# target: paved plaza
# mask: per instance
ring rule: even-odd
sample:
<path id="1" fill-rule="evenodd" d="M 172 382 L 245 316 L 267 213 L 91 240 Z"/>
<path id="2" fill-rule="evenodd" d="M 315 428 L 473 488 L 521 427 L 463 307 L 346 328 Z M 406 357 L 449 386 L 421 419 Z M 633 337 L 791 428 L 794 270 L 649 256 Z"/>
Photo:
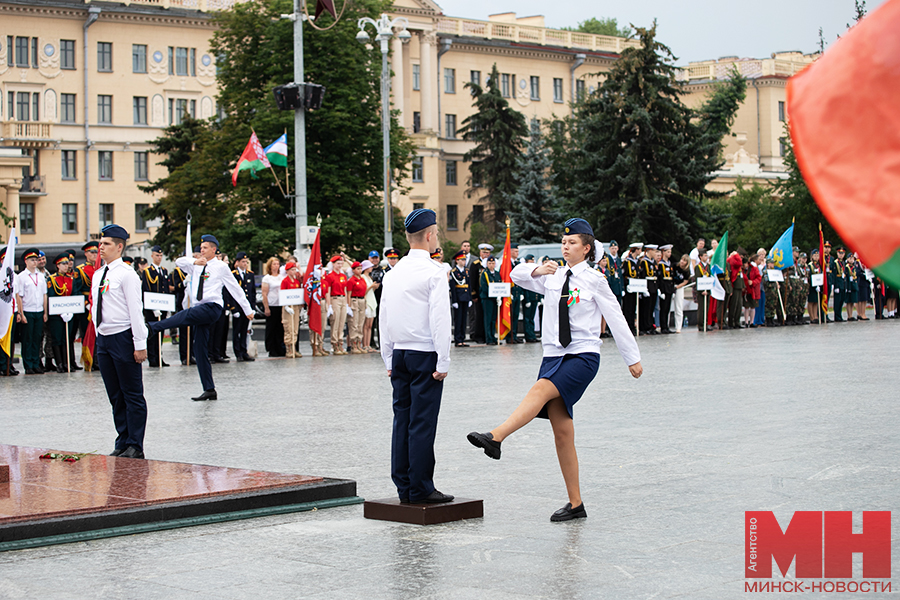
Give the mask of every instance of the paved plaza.
<path id="1" fill-rule="evenodd" d="M 796 510 L 852 510 L 857 524 L 863 510 L 892 510 L 900 494 L 896 417 L 898 325 L 896 320 L 814 326 L 641 337 L 644 377 L 633 381 L 611 341 L 604 343 L 599 374 L 574 412 L 587 520 L 551 524 L 549 515 L 567 502 L 548 421 L 535 421 L 503 443 L 503 459 L 494 462 L 466 442 L 468 431 L 491 429 L 511 412 L 534 381 L 542 355 L 539 345 L 453 349 L 438 431 L 436 484 L 442 492 L 484 500 L 485 518 L 428 527 L 365 520 L 360 505 L 0 553 L 0 599 L 147 599 L 340 598 L 345 599 L 742 598 L 744 593 L 744 510 L 773 510 L 784 528 Z M 189 399 L 201 390 L 195 367 L 144 370 L 144 384 L 150 412 L 145 447 L 147 458 L 357 480 L 359 495 L 370 500 L 394 495 L 388 472 L 391 420 L 390 384 L 378 355 L 264 360 L 213 366 L 220 400 L 200 404 Z M 99 373 L 0 378 L 1 443 L 108 454 L 114 439 L 110 410 Z M 165 359 L 177 366 L 177 348 L 166 343 Z"/>

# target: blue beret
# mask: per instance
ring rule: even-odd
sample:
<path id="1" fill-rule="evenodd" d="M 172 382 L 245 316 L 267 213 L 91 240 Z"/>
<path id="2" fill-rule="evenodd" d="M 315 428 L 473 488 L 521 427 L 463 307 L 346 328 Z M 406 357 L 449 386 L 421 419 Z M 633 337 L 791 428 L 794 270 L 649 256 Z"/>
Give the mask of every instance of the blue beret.
<path id="1" fill-rule="evenodd" d="M 157 253 L 161 253 L 162 251 L 160 246 L 159 245 L 155 245 L 151 247 L 151 252 Z"/>
<path id="2" fill-rule="evenodd" d="M 593 229 L 586 220 L 579 218 L 568 219 L 564 224 L 564 235 L 585 234 L 592 236 L 594 235 Z"/>
<path id="3" fill-rule="evenodd" d="M 511 243 L 510 246 L 511 249 L 518 249 L 519 246 L 518 243 Z"/>
<path id="4" fill-rule="evenodd" d="M 536 257 L 532 254 L 527 254 L 524 258 L 525 261 L 532 260 L 536 259 L 534 258 Z"/>
<path id="5" fill-rule="evenodd" d="M 415 209 L 406 217 L 405 226 L 407 233 L 416 233 L 432 225 L 436 225 L 436 214 L 432 209 Z"/>
<path id="6" fill-rule="evenodd" d="M 617 244 L 616 240 L 612 240 L 609 242 L 609 246 L 614 246 L 612 245 L 618 246 L 618 242 Z"/>
<path id="7" fill-rule="evenodd" d="M 44 251 L 40 250 L 39 252 L 39 256 L 42 257 L 46 257 L 46 255 Z M 842 248 L 839 248 L 839 250 L 842 250 Z"/>
<path id="8" fill-rule="evenodd" d="M 112 237 L 119 238 L 125 240 L 129 238 L 128 232 L 122 227 L 115 224 L 111 224 L 106 226 L 101 229 L 101 235 L 105 237 Z"/>
<path id="9" fill-rule="evenodd" d="M 132 264 L 133 262 L 133 258 L 129 256 L 123 256 L 122 258 L 123 262 L 127 263 L 128 264 Z"/>
<path id="10" fill-rule="evenodd" d="M 243 251 L 238 251 L 235 257 L 236 262 L 237 261 L 242 260 L 242 259 L 247 258 L 247 253 Z"/>
<path id="11" fill-rule="evenodd" d="M 375 257 L 380 257 L 379 252 L 374 250 L 368 254 L 369 259 L 370 258 Z"/>
<path id="12" fill-rule="evenodd" d="M 212 235 L 208 234 L 206 234 L 201 236 L 201 242 L 205 242 L 214 244 L 218 249 L 219 244 L 218 240 Z"/>
<path id="13" fill-rule="evenodd" d="M 193 252 L 196 253 L 200 253 L 201 251 L 201 247 L 202 246 L 198 245 L 193 248 Z"/>
<path id="14" fill-rule="evenodd" d="M 491 255 L 492 256 L 487 257 L 487 258 L 485 261 L 485 262 L 496 261 L 495 257 Z"/>

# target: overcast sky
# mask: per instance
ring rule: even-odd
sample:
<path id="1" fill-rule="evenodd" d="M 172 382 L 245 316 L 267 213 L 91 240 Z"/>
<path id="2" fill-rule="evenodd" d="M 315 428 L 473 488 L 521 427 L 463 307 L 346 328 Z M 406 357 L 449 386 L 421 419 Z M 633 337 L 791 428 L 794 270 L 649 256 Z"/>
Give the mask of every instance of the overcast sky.
<path id="1" fill-rule="evenodd" d="M 620 26 L 632 23 L 638 26 L 650 26 L 655 17 L 658 22 L 658 39 L 671 48 L 679 64 L 731 55 L 743 57 L 764 58 L 777 51 L 798 50 L 807 53 L 815 51 L 818 45 L 818 29 L 822 26 L 826 47 L 845 31 L 854 14 L 854 0 L 753 0 L 738 2 L 731 0 L 631 0 L 624 2 L 598 2 L 594 0 L 564 0 L 557 3 L 546 0 L 436 0 L 447 16 L 486 20 L 492 13 L 515 12 L 520 16 L 545 15 L 547 27 L 575 26 L 579 22 L 591 17 L 617 19 Z M 870 13 L 886 0 L 866 0 L 866 7 Z"/>

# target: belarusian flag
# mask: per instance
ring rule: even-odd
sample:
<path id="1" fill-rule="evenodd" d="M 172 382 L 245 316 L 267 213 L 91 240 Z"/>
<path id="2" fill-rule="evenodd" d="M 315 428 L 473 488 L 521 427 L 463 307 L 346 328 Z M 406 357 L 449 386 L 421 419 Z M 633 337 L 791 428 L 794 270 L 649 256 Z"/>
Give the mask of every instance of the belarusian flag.
<path id="1" fill-rule="evenodd" d="M 256 171 L 263 168 L 270 168 L 271 165 L 254 131 L 236 166 L 232 172 L 232 178 L 233 186 L 237 186 L 237 180 L 239 172 L 247 169 L 251 170 L 251 177 L 257 178 Z"/>
<path id="2" fill-rule="evenodd" d="M 288 150 L 286 132 L 276 140 L 272 144 L 265 148 L 265 153 L 271 164 L 278 166 L 287 167 L 288 161 Z"/>
<path id="3" fill-rule="evenodd" d="M 717 275 L 727 273 L 726 266 L 728 236 L 728 232 L 726 231 L 719 243 L 714 253 L 710 262 L 711 275 L 715 277 L 712 295 L 714 299 L 721 301 L 725 299 L 725 291 L 718 279 Z"/>

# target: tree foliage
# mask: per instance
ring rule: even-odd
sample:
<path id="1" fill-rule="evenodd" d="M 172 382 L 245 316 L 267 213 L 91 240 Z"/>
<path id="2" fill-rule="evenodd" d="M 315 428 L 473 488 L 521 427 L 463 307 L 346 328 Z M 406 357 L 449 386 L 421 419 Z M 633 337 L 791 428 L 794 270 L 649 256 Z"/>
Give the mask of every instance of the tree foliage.
<path id="1" fill-rule="evenodd" d="M 710 142 L 718 144 L 717 158 L 722 161 L 725 147 L 723 139 L 731 134 L 731 129 L 740 106 L 746 98 L 747 81 L 734 66 L 727 80 L 716 85 L 715 90 L 698 110 L 700 129 Z"/>
<path id="2" fill-rule="evenodd" d="M 554 190 L 550 171 L 551 161 L 544 146 L 539 121 L 534 118 L 531 123 L 531 134 L 524 153 L 517 162 L 517 170 L 519 181 L 518 190 L 512 195 L 509 216 L 511 220 L 511 233 L 519 243 L 534 244 L 550 243 L 558 240 L 560 225 L 563 221 Z"/>
<path id="3" fill-rule="evenodd" d="M 631 27 L 626 26 L 619 28 L 616 18 L 597 18 L 593 17 L 578 23 L 577 27 L 563 27 L 562 30 L 619 37 L 628 38 L 633 34 Z"/>

